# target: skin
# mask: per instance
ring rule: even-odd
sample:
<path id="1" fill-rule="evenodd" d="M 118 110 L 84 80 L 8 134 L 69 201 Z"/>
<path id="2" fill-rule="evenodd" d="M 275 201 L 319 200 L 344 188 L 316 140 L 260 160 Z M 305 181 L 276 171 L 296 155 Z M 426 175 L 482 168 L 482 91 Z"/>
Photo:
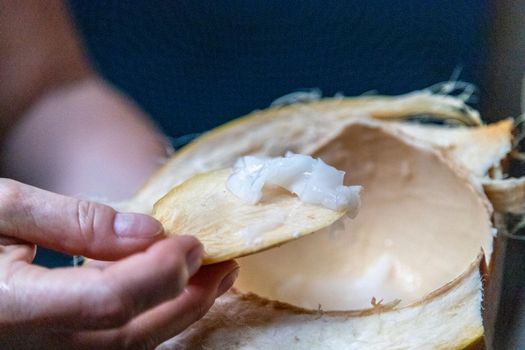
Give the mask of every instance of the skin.
<path id="1" fill-rule="evenodd" d="M 239 271 L 235 261 L 200 268 L 203 248 L 195 238 L 186 235 L 165 239 L 160 223 L 146 215 L 120 212 L 89 198 L 101 198 L 112 201 L 128 198 L 157 167 L 166 156 L 165 140 L 142 112 L 129 100 L 97 76 L 87 61 L 63 5 L 57 0 L 30 0 L 20 1 L 0 0 L 0 170 L 3 177 L 0 181 L 0 348 L 5 349 L 99 349 L 151 349 L 182 331 L 205 314 L 218 296 L 230 289 Z M 48 269 L 31 264 L 37 245 L 98 260 L 79 268 Z"/>

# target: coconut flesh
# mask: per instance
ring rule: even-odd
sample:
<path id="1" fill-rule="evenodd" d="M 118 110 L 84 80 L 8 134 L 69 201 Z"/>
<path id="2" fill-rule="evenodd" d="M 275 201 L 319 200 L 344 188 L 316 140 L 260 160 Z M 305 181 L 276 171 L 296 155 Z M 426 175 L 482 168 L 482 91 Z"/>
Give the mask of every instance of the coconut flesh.
<path id="1" fill-rule="evenodd" d="M 315 159 L 309 156 L 296 154 L 289 152 L 283 157 L 277 157 L 273 158 L 248 156 L 240 158 L 235 164 L 232 173 L 227 181 L 227 188 L 234 194 L 246 203 L 254 205 L 260 201 L 262 196 L 262 189 L 265 184 L 276 185 L 286 189 L 295 194 L 304 202 L 319 205 L 335 211 L 347 210 L 347 215 L 352 218 L 356 216 L 360 205 L 359 194 L 362 188 L 361 186 L 343 186 L 343 180 L 345 173 L 329 166 L 320 159 Z"/>
<path id="2" fill-rule="evenodd" d="M 193 174 L 233 165 L 236 159 L 246 154 L 280 156 L 289 151 L 311 155 L 346 173 L 345 184 L 363 184 L 362 205 L 359 215 L 351 221 L 345 219 L 328 228 L 277 248 L 239 259 L 241 273 L 233 291 L 219 300 L 208 315 L 185 332 L 163 345 L 162 349 L 203 348 L 232 349 L 272 348 L 277 349 L 374 349 L 401 348 L 405 349 L 462 348 L 478 340 L 483 334 L 481 307 L 482 295 L 482 275 L 486 265 L 481 252 L 489 260 L 494 230 L 490 220 L 491 206 L 482 190 L 481 171 L 496 167 L 510 145 L 510 127 L 502 126 L 462 129 L 467 138 L 478 132 L 486 141 L 478 148 L 461 143 L 465 138 L 459 136 L 443 146 L 436 145 L 437 139 L 425 139 L 418 130 L 403 131 L 405 125 L 377 120 L 414 114 L 449 115 L 456 120 L 473 111 L 458 108 L 459 102 L 431 96 L 413 94 L 394 99 L 370 98 L 329 101 L 262 111 L 251 118 L 208 135 L 173 159 L 136 197 L 135 208 L 147 208 L 170 189 Z M 467 149 L 480 160 L 465 156 L 461 149 Z M 441 140 L 447 139 L 447 132 L 440 128 Z M 483 182 L 487 181 L 488 172 L 483 172 Z"/>

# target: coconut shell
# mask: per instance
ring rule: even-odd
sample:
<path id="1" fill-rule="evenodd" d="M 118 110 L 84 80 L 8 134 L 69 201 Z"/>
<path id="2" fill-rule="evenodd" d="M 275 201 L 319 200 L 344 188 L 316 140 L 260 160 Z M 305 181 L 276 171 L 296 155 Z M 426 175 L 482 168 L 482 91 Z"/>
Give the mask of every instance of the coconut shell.
<path id="1" fill-rule="evenodd" d="M 289 151 L 319 156 L 329 164 L 348 171 L 353 177 L 348 181 L 364 184 L 362 211 L 356 220 L 344 229 L 353 234 L 332 234 L 331 229 L 325 229 L 281 247 L 240 259 L 241 273 L 234 293 L 224 296 L 204 319 L 159 348 L 166 349 L 366 349 L 458 349 L 479 345 L 484 331 L 481 312 L 482 292 L 486 268 L 480 248 L 490 260 L 493 229 L 490 219 L 492 207 L 484 193 L 481 183 L 506 155 L 511 143 L 510 121 L 481 127 L 478 114 L 458 99 L 418 92 L 398 97 L 364 97 L 349 99 L 333 99 L 273 108 L 257 112 L 208 133 L 175 155 L 136 195 L 129 208 L 151 213 L 154 203 L 170 190 L 195 174 L 231 166 L 238 157 L 249 154 L 277 156 Z M 314 282 L 322 276 L 333 276 L 332 281 L 349 282 L 362 280 L 385 253 L 389 253 L 392 263 L 384 278 L 391 286 L 417 287 L 382 297 L 380 293 L 371 292 L 369 302 L 358 308 L 337 304 L 336 292 L 333 305 L 305 305 L 304 300 L 315 304 L 315 299 L 300 293 L 279 294 L 279 282 L 300 272 Z M 447 119 L 475 127 L 449 128 L 407 125 L 398 121 L 411 116 L 426 116 Z M 488 192 L 490 196 L 500 191 L 504 202 L 511 190 L 493 186 Z M 328 293 L 338 291 L 326 284 Z"/>
<path id="2" fill-rule="evenodd" d="M 204 349 L 221 349 L 225 350 L 244 349 L 372 349 L 376 350 L 395 349 L 479 349 L 483 331 L 480 306 L 483 275 L 479 268 L 483 257 L 478 257 L 463 274 L 433 293 L 422 298 L 420 303 L 402 308 L 379 304 L 368 310 L 345 312 L 326 312 L 321 309 L 311 310 L 300 309 L 291 305 L 260 298 L 256 295 L 233 292 L 218 300 L 209 314 L 182 334 L 166 342 L 157 349 L 161 350 Z"/>

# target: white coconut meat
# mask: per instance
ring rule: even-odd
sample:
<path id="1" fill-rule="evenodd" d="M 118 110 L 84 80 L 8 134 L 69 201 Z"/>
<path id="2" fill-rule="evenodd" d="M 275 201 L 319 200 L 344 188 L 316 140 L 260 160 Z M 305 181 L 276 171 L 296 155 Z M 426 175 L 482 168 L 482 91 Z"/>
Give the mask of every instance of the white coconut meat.
<path id="1" fill-rule="evenodd" d="M 320 159 L 315 159 L 307 155 L 296 154 L 289 152 L 283 157 L 262 157 L 250 156 L 242 157 L 235 163 L 232 173 L 227 181 L 227 188 L 234 194 L 246 203 L 254 205 L 261 200 L 263 185 L 274 185 L 284 188 L 298 196 L 302 202 L 324 206 L 329 209 L 337 211 L 346 210 L 348 216 L 352 218 L 356 216 L 359 209 L 361 186 L 343 186 L 344 172 L 328 165 Z"/>

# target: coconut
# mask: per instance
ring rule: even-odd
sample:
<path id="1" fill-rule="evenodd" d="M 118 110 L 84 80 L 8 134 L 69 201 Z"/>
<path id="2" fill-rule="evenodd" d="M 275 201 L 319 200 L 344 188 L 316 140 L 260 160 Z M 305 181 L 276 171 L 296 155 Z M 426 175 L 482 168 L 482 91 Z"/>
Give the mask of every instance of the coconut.
<path id="1" fill-rule="evenodd" d="M 348 172 L 347 184 L 363 184 L 361 212 L 354 221 L 344 221 L 281 247 L 239 259 L 241 273 L 234 290 L 219 300 L 207 316 L 180 335 L 160 346 L 164 349 L 202 348 L 233 349 L 273 348 L 280 349 L 457 349 L 479 345 L 484 333 L 482 310 L 483 292 L 491 256 L 494 230 L 491 220 L 492 206 L 482 187 L 487 188 L 490 198 L 500 195 L 502 207 L 513 184 L 501 179 L 500 163 L 511 148 L 511 121 L 481 127 L 478 115 L 460 100 L 423 91 L 397 97 L 365 97 L 349 99 L 330 99 L 273 108 L 258 112 L 208 133 L 175 155 L 136 195 L 129 208 L 151 213 L 154 204 L 171 189 L 195 174 L 231 166 L 239 157 L 247 155 L 281 156 L 289 151 L 312 155 L 337 168 Z M 406 124 L 398 120 L 414 117 L 447 119 L 472 126 L 455 128 Z"/>
<path id="2" fill-rule="evenodd" d="M 239 157 L 246 155 L 282 156 L 288 151 L 303 154 L 309 154 L 320 145 L 327 144 L 347 123 L 360 118 L 387 121 L 398 121 L 414 116 L 451 120 L 468 125 L 480 125 L 479 115 L 460 100 L 449 96 L 436 95 L 426 91 L 420 91 L 396 97 L 380 96 L 370 96 L 351 98 L 331 98 L 257 111 L 219 127 L 205 134 L 178 152 L 165 163 L 138 192 L 130 202 L 122 204 L 123 208 L 146 213 L 150 213 L 155 203 L 175 186 L 180 184 L 195 174 L 232 166 Z M 497 124 L 472 128 L 461 128 L 454 137 L 449 137 L 447 131 L 456 130 L 448 128 L 441 133 L 422 134 L 420 129 L 411 129 L 411 124 L 401 123 L 388 123 L 395 128 L 404 129 L 413 137 L 427 141 L 436 147 L 460 157 L 465 149 L 476 149 L 476 159 L 471 162 L 476 169 L 486 167 L 478 164 L 498 164 L 510 148 L 512 122 L 506 121 Z M 438 140 L 451 138 L 443 144 Z M 469 169 L 470 164 L 463 164 Z"/>

